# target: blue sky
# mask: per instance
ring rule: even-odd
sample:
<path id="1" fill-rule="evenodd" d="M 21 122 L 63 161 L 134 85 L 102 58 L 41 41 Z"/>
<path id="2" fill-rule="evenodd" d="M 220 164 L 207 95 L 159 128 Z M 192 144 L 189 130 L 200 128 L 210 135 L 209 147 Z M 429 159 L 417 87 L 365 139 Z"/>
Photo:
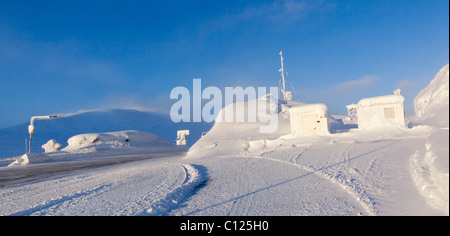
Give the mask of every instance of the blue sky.
<path id="1" fill-rule="evenodd" d="M 345 105 L 356 102 L 365 97 L 391 94 L 394 89 L 401 88 L 406 99 L 406 106 L 412 107 L 414 97 L 449 60 L 449 0 L 367 1 L 309 0 L 194 1 L 92 1 L 45 1 L 0 0 L 0 128 L 26 122 L 33 115 L 60 114 L 92 109 L 114 108 L 169 109 L 174 102 L 169 100 L 170 90 L 177 86 L 192 87 L 192 78 L 201 78 L 203 87 L 210 86 L 278 86 L 280 62 L 278 52 L 283 49 L 289 89 L 293 87 L 297 100 L 308 102 L 322 102 L 327 104 L 331 114 L 346 114 Z"/>

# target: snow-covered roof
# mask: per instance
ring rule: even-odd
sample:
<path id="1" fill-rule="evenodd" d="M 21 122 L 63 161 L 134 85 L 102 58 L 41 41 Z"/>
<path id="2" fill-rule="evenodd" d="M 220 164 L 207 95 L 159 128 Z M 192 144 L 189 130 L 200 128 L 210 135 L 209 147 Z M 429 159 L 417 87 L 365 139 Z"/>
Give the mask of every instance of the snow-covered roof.
<path id="1" fill-rule="evenodd" d="M 328 109 L 326 105 L 322 103 L 317 103 L 319 104 L 309 104 L 292 107 L 288 111 L 292 114 L 296 114 L 313 113 L 319 116 L 321 116 L 323 117 L 327 115 L 327 109 Z"/>
<path id="2" fill-rule="evenodd" d="M 395 95 L 390 95 L 382 96 L 367 98 L 360 100 L 357 105 L 359 107 L 366 107 L 375 105 L 392 104 L 396 104 L 403 103 L 405 99 L 402 95 L 398 95 L 394 94 Z"/>

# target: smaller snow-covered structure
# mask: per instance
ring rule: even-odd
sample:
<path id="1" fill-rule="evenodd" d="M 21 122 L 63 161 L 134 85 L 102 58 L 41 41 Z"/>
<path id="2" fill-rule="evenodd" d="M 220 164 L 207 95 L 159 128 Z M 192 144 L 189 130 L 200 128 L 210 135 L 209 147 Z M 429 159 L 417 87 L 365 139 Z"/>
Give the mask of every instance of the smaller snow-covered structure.
<path id="1" fill-rule="evenodd" d="M 187 145 L 187 140 L 186 136 L 190 134 L 189 130 L 180 130 L 176 132 L 178 133 L 177 134 L 176 145 Z"/>
<path id="2" fill-rule="evenodd" d="M 320 135 L 329 134 L 329 126 L 327 116 L 327 111 L 328 109 L 326 105 L 320 103 L 318 104 L 309 104 L 298 106 L 293 107 L 289 108 L 290 116 L 291 134 L 292 133 L 297 136 L 301 136 Z"/>
<path id="3" fill-rule="evenodd" d="M 49 140 L 46 144 L 45 144 L 41 146 L 45 151 L 45 153 L 57 152 L 62 147 L 61 144 L 57 143 L 54 139 Z"/>
<path id="4" fill-rule="evenodd" d="M 351 105 L 347 105 L 346 107 L 348 110 L 348 116 L 351 117 L 356 117 L 357 111 L 357 105 L 355 104 L 349 104 Z"/>
<path id="5" fill-rule="evenodd" d="M 405 113 L 403 104 L 405 99 L 404 97 L 396 92 L 396 94 L 390 95 L 367 98 L 363 99 L 359 101 L 356 107 L 357 111 L 358 123 L 358 127 L 360 130 L 373 125 L 379 126 L 383 126 L 386 124 L 393 124 L 393 122 L 401 126 L 406 126 L 405 121 Z"/>

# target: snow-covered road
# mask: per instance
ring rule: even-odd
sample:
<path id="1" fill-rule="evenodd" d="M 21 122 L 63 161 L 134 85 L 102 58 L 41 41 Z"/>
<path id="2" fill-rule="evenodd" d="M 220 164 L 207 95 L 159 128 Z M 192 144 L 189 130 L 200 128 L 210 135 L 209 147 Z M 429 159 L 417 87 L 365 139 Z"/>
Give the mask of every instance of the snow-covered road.
<path id="1" fill-rule="evenodd" d="M 420 127 L 401 134 L 385 134 L 382 138 L 372 135 L 345 134 L 303 139 L 250 140 L 242 144 L 241 151 L 226 155 L 205 157 L 197 159 L 178 154 L 163 154 L 131 155 L 118 157 L 106 156 L 76 161 L 57 162 L 14 167 L 0 167 L 0 178 L 3 182 L 0 192 L 0 215 L 221 215 L 407 215 L 448 215 L 448 191 L 439 187 L 448 185 L 448 174 L 441 176 L 446 170 L 433 170 L 435 160 L 448 161 L 448 159 L 437 159 L 439 152 L 448 153 L 448 129 L 434 129 L 432 136 L 428 127 Z M 449 166 L 445 163 L 437 166 Z"/>
<path id="2" fill-rule="evenodd" d="M 182 201 L 187 194 L 201 181 L 201 177 L 195 166 L 180 163 L 180 156 L 152 159 L 85 170 L 80 172 L 73 172 L 67 175 L 38 182 L 9 187 L 0 189 L 0 215 L 6 215 L 163 215 Z"/>
<path id="3" fill-rule="evenodd" d="M 0 215 L 330 215 L 344 215 L 369 214 L 357 200 L 337 185 L 320 175 L 287 163 L 262 158 L 240 157 L 225 157 L 193 163 L 189 163 L 178 156 L 161 159 L 153 159 L 91 169 L 86 169 L 80 172 L 72 172 L 60 177 L 27 184 L 0 189 L 1 202 Z"/>
<path id="4" fill-rule="evenodd" d="M 223 157 L 214 159 L 214 164 L 207 160 L 201 164 L 208 167 L 208 177 L 204 187 L 202 188 L 179 208 L 173 210 L 170 214 L 177 215 L 229 215 L 233 216 L 252 215 L 349 215 L 368 214 L 358 201 L 337 185 L 312 171 L 305 170 L 289 164 L 264 158 L 244 157 Z"/>
<path id="5" fill-rule="evenodd" d="M 76 171 L 80 172 L 86 169 L 97 168 L 103 166 L 113 165 L 135 161 L 140 160 L 159 158 L 163 158 L 169 156 L 183 156 L 186 154 L 181 152 L 179 153 L 161 153 L 139 154 L 110 154 L 105 156 L 105 154 L 95 154 L 90 158 L 75 159 L 68 161 L 54 161 L 25 166 L 15 166 L 8 168 L 0 168 L 0 187 L 5 187 L 13 185 L 23 184 L 29 182 L 38 182 L 46 179 L 59 177 L 63 175 L 72 173 Z M 78 156 L 75 154 L 70 154 L 71 158 Z M 5 163 L 9 164 L 11 161 Z"/>

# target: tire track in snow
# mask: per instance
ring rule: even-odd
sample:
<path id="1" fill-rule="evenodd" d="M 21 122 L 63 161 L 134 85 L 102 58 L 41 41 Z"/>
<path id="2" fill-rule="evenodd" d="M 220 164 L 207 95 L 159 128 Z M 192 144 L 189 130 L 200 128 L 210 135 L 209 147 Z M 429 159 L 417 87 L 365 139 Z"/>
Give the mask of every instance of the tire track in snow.
<path id="1" fill-rule="evenodd" d="M 56 208 L 64 203 L 66 203 L 78 198 L 83 198 L 88 197 L 93 195 L 97 195 L 102 193 L 108 191 L 108 190 L 112 184 L 110 183 L 106 183 L 94 188 L 90 188 L 83 191 L 80 191 L 64 196 L 57 197 L 45 202 L 38 205 L 29 209 L 11 214 L 11 216 L 16 216 L 39 215 L 49 215 L 46 211 L 51 209 Z"/>
<path id="2" fill-rule="evenodd" d="M 314 168 L 299 164 L 295 162 L 299 158 L 306 153 L 311 146 L 307 146 L 302 151 L 295 155 L 288 161 L 280 159 L 276 159 L 264 156 L 267 154 L 277 151 L 274 149 L 254 158 L 262 159 L 279 162 L 290 165 L 295 166 L 300 169 L 309 173 L 314 174 L 320 177 L 325 179 L 329 182 L 338 186 L 353 197 L 357 202 L 361 205 L 368 215 L 376 215 L 376 212 L 373 207 L 374 203 L 372 198 L 363 193 L 359 187 L 354 185 L 350 185 L 346 182 L 341 180 L 338 176 L 331 175 L 326 173 L 325 170 L 331 167 L 338 165 L 339 163 L 324 166 L 320 168 L 314 169 Z M 352 143 L 345 152 L 344 163 L 349 164 L 350 160 L 350 152 L 353 150 L 357 143 L 352 141 Z"/>
<path id="3" fill-rule="evenodd" d="M 114 215 L 129 215 L 152 216 L 161 216 L 168 215 L 172 210 L 177 208 L 181 204 L 200 186 L 205 183 L 205 175 L 200 170 L 202 167 L 188 164 L 182 164 L 178 167 L 182 168 L 183 172 L 184 178 L 181 184 L 168 191 L 162 185 L 141 197 L 140 200 L 130 203 L 124 208 L 114 213 Z M 155 194 L 152 192 L 163 193 L 159 197 L 155 199 Z"/>
<path id="4" fill-rule="evenodd" d="M 185 174 L 185 178 L 183 183 L 179 186 L 174 189 L 170 192 L 163 198 L 153 203 L 151 207 L 141 214 L 142 215 L 158 216 L 167 215 L 174 209 L 182 203 L 196 187 L 204 183 L 205 181 L 204 177 L 194 165 L 186 164 L 182 164 Z"/>

